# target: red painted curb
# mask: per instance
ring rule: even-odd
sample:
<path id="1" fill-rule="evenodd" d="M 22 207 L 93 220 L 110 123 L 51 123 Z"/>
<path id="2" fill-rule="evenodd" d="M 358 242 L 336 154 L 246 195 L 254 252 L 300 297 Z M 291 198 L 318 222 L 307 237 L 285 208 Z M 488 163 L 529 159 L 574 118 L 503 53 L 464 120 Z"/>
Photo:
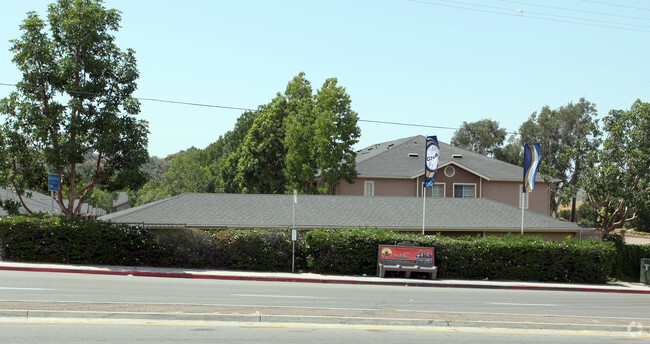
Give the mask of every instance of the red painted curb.
<path id="1" fill-rule="evenodd" d="M 247 276 L 217 275 L 219 274 L 205 275 L 188 273 L 156 272 L 129 270 L 91 270 L 68 268 L 46 268 L 24 267 L 6 267 L 0 266 L 0 270 L 11 271 L 43 272 L 60 273 L 69 273 L 105 275 L 174 278 L 199 279 L 226 280 L 240 280 L 274 282 L 283 282 L 333 284 L 366 285 L 398 286 L 444 288 L 494 289 L 517 290 L 556 291 L 585 292 L 613 293 L 636 294 L 650 294 L 650 290 L 610 288 L 565 287 L 522 285 L 508 285 L 449 283 L 425 283 L 416 281 L 407 283 L 387 280 L 388 281 L 367 281 L 336 279 L 306 278 L 297 277 Z"/>

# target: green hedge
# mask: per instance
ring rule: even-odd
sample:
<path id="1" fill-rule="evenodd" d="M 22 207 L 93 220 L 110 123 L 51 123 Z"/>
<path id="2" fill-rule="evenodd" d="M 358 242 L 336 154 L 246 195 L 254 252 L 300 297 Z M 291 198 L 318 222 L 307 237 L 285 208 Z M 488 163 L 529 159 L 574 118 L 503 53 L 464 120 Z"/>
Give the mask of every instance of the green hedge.
<path id="1" fill-rule="evenodd" d="M 639 257 L 649 252 L 647 248 L 634 248 L 609 242 L 567 240 L 563 242 L 545 241 L 538 237 L 511 235 L 503 237 L 467 237 L 456 239 L 439 236 L 425 236 L 377 229 L 357 228 L 303 230 L 296 247 L 296 267 L 297 271 L 352 275 L 376 275 L 378 245 L 410 241 L 418 246 L 434 247 L 439 278 L 604 283 L 611 277 L 626 279 L 630 276 L 638 276 Z M 87 222 L 77 219 L 37 217 L 12 217 L 0 219 L 0 258 L 17 261 L 88 264 L 165 266 L 263 271 L 290 271 L 292 246 L 289 229 L 253 230 L 201 230 L 184 228 L 148 231 L 142 228 L 98 222 Z"/>
<path id="2" fill-rule="evenodd" d="M 465 237 L 458 240 L 437 236 L 425 236 L 414 234 L 404 234 L 373 229 L 343 229 L 339 230 L 324 229 L 309 231 L 305 236 L 308 267 L 316 272 L 342 274 L 376 274 L 377 247 L 381 244 L 393 244 L 407 240 L 418 246 L 435 247 L 435 263 L 439 267 L 438 277 L 449 279 L 481 279 L 596 283 L 605 283 L 611 274 L 614 245 L 595 241 L 584 241 L 568 240 L 563 242 L 545 241 L 538 237 L 507 235 L 501 238 L 495 237 Z"/>
<path id="3" fill-rule="evenodd" d="M 605 239 L 605 240 L 613 243 L 616 248 L 616 253 L 613 262 L 613 266 L 612 277 L 617 279 L 626 281 L 639 282 L 640 278 L 640 265 L 642 258 L 650 258 L 650 245 L 625 245 L 622 240 L 621 236 L 617 234 L 610 234 Z"/>
<path id="4" fill-rule="evenodd" d="M 122 225 L 113 225 L 102 222 L 89 222 L 76 218 L 26 216 L 8 217 L 0 219 L 0 243 L 3 247 L 0 251 L 3 259 L 18 261 L 82 264 L 127 265 L 148 265 L 163 261 L 164 253 L 153 239 L 152 235 L 145 228 Z"/>

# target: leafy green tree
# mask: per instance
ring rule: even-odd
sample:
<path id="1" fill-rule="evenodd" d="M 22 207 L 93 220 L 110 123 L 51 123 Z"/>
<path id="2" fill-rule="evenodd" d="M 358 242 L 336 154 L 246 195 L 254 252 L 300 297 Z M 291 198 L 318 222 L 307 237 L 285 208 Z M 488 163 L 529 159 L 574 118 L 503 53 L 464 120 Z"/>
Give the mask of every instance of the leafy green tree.
<path id="1" fill-rule="evenodd" d="M 494 151 L 494 158 L 514 165 L 523 166 L 523 144 L 519 138 L 515 135 L 511 135 L 508 139 L 508 143 L 502 147 L 497 147 Z"/>
<path id="2" fill-rule="evenodd" d="M 579 184 L 586 192 L 586 201 L 597 214 L 603 229 L 604 236 L 629 221 L 636 219 L 642 213 L 650 208 L 650 104 L 637 100 L 628 111 L 620 110 L 612 110 L 604 119 L 604 131 L 608 134 L 603 144 L 602 150 L 592 152 L 588 157 L 592 163 L 582 173 Z"/>
<path id="3" fill-rule="evenodd" d="M 261 108 L 259 116 L 255 119 L 235 157 L 237 167 L 235 181 L 238 186 L 238 192 L 247 193 L 285 193 L 286 180 L 283 171 L 285 167 L 285 159 L 287 152 L 284 142 L 285 135 L 284 120 L 287 116 L 286 105 L 286 99 L 279 94 L 270 104 Z"/>
<path id="4" fill-rule="evenodd" d="M 133 207 L 141 205 L 163 199 L 167 198 L 172 197 L 169 188 L 165 187 L 162 180 L 153 179 L 148 182 L 141 187 L 136 190 L 130 189 L 126 192 L 129 196 L 129 205 Z"/>
<path id="5" fill-rule="evenodd" d="M 356 166 L 356 152 L 351 148 L 357 143 L 360 136 L 360 130 L 357 124 L 359 115 L 351 109 L 351 99 L 344 87 L 338 86 L 336 78 L 331 78 L 326 80 L 315 96 L 315 113 L 316 117 L 314 128 L 313 154 L 315 166 L 320 173 L 318 193 L 325 193 L 332 187 L 336 187 L 342 179 L 350 183 L 357 177 Z"/>
<path id="6" fill-rule="evenodd" d="M 344 179 L 351 182 L 356 176 L 355 160 L 356 152 L 351 148 L 358 140 L 360 133 L 357 123 L 358 115 L 351 108 L 351 100 L 344 87 L 338 86 L 336 78 L 327 79 L 321 88 L 314 95 L 310 83 L 302 72 L 289 82 L 284 94 L 278 94 L 270 104 L 261 108 L 260 114 L 249 130 L 237 158 L 238 166 L 236 179 L 242 192 L 263 193 L 285 193 L 295 189 L 308 193 L 324 193 Z"/>
<path id="7" fill-rule="evenodd" d="M 141 189 L 131 193 L 130 197 L 134 198 L 133 205 L 136 206 L 174 196 L 184 193 L 203 193 L 208 192 L 212 181 L 212 177 L 208 165 L 201 158 L 204 153 L 200 150 L 192 149 L 194 150 L 182 151 L 175 154 L 172 159 L 168 170 L 162 174 L 160 179 L 152 179 L 144 185 Z"/>
<path id="8" fill-rule="evenodd" d="M 575 221 L 575 208 L 578 180 L 585 169 L 590 168 L 592 163 L 586 158 L 588 154 L 598 149 L 601 143 L 601 133 L 598 127 L 597 114 L 595 105 L 581 98 L 577 104 L 570 103 L 552 111 L 547 105 L 539 113 L 533 113 L 527 121 L 523 123 L 519 130 L 520 136 L 524 142 L 539 142 L 541 151 L 540 172 L 550 181 L 551 205 L 551 210 L 555 212 L 559 204 L 572 204 L 571 220 Z"/>
<path id="9" fill-rule="evenodd" d="M 48 170 L 59 174 L 66 187 L 57 193 L 57 203 L 65 215 L 73 215 L 81 212 L 81 205 L 95 187 L 113 190 L 141 185 L 145 180 L 139 167 L 149 159 L 146 148 L 148 130 L 146 122 L 136 120 L 133 116 L 140 112 L 139 102 L 132 97 L 138 75 L 135 56 L 132 50 L 122 51 L 115 45 L 113 33 L 119 29 L 120 11 L 104 8 L 99 0 L 60 0 L 48 7 L 47 23 L 32 11 L 21 26 L 22 36 L 12 42 L 13 61 L 24 75 L 15 92 L 0 102 L 0 113 L 3 117 L 2 130 L 6 145 L 3 158 L 7 159 L 10 168 L 5 177 L 22 195 L 27 188 L 41 193 L 46 190 Z M 93 168 L 86 177 L 78 169 L 90 156 L 96 157 Z M 87 179 L 80 190 L 76 183 Z"/>
<path id="10" fill-rule="evenodd" d="M 104 191 L 98 188 L 94 188 L 91 195 L 87 199 L 87 203 L 92 206 L 96 208 L 104 209 L 109 214 L 113 209 L 113 203 L 117 200 L 119 196 L 118 192 L 110 192 Z"/>
<path id="11" fill-rule="evenodd" d="M 171 162 L 169 170 L 162 175 L 164 184 L 169 190 L 169 194 L 173 196 L 188 192 L 195 193 L 200 193 L 207 192 L 211 179 L 211 175 L 206 164 L 202 164 L 200 160 L 201 151 L 189 153 L 183 153 L 176 156 Z"/>
<path id="12" fill-rule="evenodd" d="M 461 127 L 454 134 L 451 140 L 451 144 L 458 147 L 472 151 L 479 154 L 494 157 L 505 139 L 507 133 L 505 129 L 499 127 L 499 123 L 489 119 L 484 119 L 479 121 L 470 123 L 464 122 Z"/>
<path id="13" fill-rule="evenodd" d="M 213 177 L 213 184 L 211 187 L 211 192 L 220 192 L 233 193 L 240 192 L 239 186 L 235 181 L 237 173 L 237 153 L 240 147 L 242 146 L 247 133 L 260 113 L 259 111 L 245 111 L 238 119 L 233 130 L 227 132 L 215 142 L 206 148 L 205 152 L 207 161 L 210 161 L 209 165 L 210 171 Z"/>
<path id="14" fill-rule="evenodd" d="M 285 92 L 285 97 L 287 101 L 287 109 L 290 113 L 285 122 L 286 135 L 284 144 L 287 148 L 286 164 L 283 170 L 285 177 L 288 182 L 287 191 L 298 190 L 313 193 L 317 187 L 313 184 L 318 173 L 315 160 L 314 139 L 317 116 L 314 111 L 314 99 L 312 95 L 313 91 L 310 82 L 304 78 L 304 73 L 300 73 L 289 83 Z"/>
<path id="15" fill-rule="evenodd" d="M 190 155 L 177 154 L 172 161 L 168 171 L 158 180 L 152 180 L 139 191 L 130 193 L 132 203 L 138 205 L 187 192 L 266 193 L 285 193 L 296 189 L 306 193 L 324 193 L 344 179 L 351 182 L 356 175 L 355 161 L 356 155 L 352 148 L 359 138 L 358 116 L 351 108 L 350 97 L 334 78 L 326 80 L 321 89 L 314 94 L 310 83 L 301 72 L 288 83 L 284 93 L 278 93 L 270 103 L 259 107 L 257 111 L 245 111 L 237 121 L 233 130 L 227 132 L 204 150 L 196 150 Z"/>

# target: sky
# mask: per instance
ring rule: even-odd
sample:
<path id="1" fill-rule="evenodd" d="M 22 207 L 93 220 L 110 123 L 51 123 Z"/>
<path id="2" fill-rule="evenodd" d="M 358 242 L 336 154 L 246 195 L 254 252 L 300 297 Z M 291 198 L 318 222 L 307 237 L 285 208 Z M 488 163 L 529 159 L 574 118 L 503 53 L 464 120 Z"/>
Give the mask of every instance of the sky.
<path id="1" fill-rule="evenodd" d="M 600 119 L 613 109 L 629 109 L 635 100 L 649 101 L 650 85 L 650 44 L 650 3 L 643 0 L 517 0 L 339 0 L 317 1 L 293 0 L 182 1 L 152 0 L 105 0 L 104 6 L 122 11 L 121 30 L 115 34 L 119 48 L 135 50 L 140 76 L 135 97 L 143 98 L 138 118 L 149 122 L 148 154 L 163 157 L 191 147 L 204 148 L 232 129 L 242 111 L 222 107 L 254 109 L 271 101 L 299 72 L 305 72 L 315 91 L 328 79 L 335 76 L 351 97 L 353 110 L 359 114 L 361 134 L 356 150 L 377 143 L 417 135 L 437 135 L 440 141 L 449 143 L 454 133 L 463 123 L 490 118 L 512 133 L 535 112 L 548 105 L 552 110 L 583 98 L 595 104 Z M 45 16 L 50 0 L 3 1 L 0 25 L 0 84 L 16 84 L 22 76 L 11 61 L 10 40 L 20 37 L 19 26 L 30 10 Z M 211 105 L 216 107 L 203 107 L 152 101 L 144 98 Z M 7 97 L 14 87 L 0 85 L 0 98 Z"/>

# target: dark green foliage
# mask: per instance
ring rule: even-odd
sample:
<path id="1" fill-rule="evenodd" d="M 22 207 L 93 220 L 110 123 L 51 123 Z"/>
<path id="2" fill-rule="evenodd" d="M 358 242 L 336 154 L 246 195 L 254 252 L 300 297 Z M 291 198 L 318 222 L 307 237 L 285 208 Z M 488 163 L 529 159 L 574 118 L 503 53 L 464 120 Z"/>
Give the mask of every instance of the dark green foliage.
<path id="1" fill-rule="evenodd" d="M 18 215 L 21 207 L 22 206 L 20 202 L 9 199 L 7 199 L 3 201 L 0 201 L 0 207 L 6 211 L 8 215 Z"/>
<path id="2" fill-rule="evenodd" d="M 587 204 L 582 204 L 576 212 L 576 222 L 585 227 L 590 227 L 595 228 L 601 226 L 599 222 L 600 221 L 597 213 Z"/>
<path id="3" fill-rule="evenodd" d="M 345 228 L 336 230 L 330 229 L 309 230 L 304 237 L 305 245 L 304 249 L 307 266 L 315 272 L 321 273 L 344 274 L 353 274 L 358 275 L 365 274 L 372 275 L 376 273 L 377 250 L 379 244 L 395 244 L 402 239 L 406 240 L 406 236 L 394 232 L 372 229 L 364 229 Z"/>
<path id="4" fill-rule="evenodd" d="M 166 266 L 200 268 L 211 268 L 262 271 L 291 271 L 291 251 L 290 230 L 281 229 L 263 230 L 259 229 L 241 230 L 202 230 L 190 228 L 179 228 L 177 229 L 165 229 L 152 231 L 155 240 L 164 250 L 167 256 L 155 265 Z"/>
<path id="5" fill-rule="evenodd" d="M 582 242 L 571 240 L 560 242 L 545 241 L 538 237 L 523 237 L 511 235 L 501 238 L 494 237 L 480 238 L 463 238 L 459 240 L 434 236 L 423 236 L 415 234 L 402 234 L 388 231 L 364 229 L 351 229 L 331 230 L 310 230 L 305 236 L 308 267 L 316 272 L 340 274 L 376 274 L 377 247 L 381 244 L 393 244 L 407 240 L 418 246 L 434 247 L 436 256 L 435 261 L 439 269 L 438 277 L 452 279 L 483 279 L 599 283 L 606 282 L 611 270 L 610 258 L 614 255 L 613 245 L 589 241 Z"/>
<path id="6" fill-rule="evenodd" d="M 267 271 L 291 271 L 291 263 L 292 247 L 290 230 L 280 230 L 274 229 L 268 230 L 252 229 L 250 230 L 232 230 L 222 234 L 222 239 L 219 248 L 229 253 L 230 257 L 228 268 L 240 270 Z"/>
<path id="7" fill-rule="evenodd" d="M 37 216 L 20 216 L 0 219 L 0 242 L 4 242 L 3 259 L 18 261 L 80 264 L 127 265 L 150 265 L 160 261 L 164 254 L 158 247 L 150 233 L 143 228 L 123 225 L 114 225 L 102 222 L 89 222 L 76 218 L 43 217 Z"/>
<path id="8" fill-rule="evenodd" d="M 558 217 L 564 220 L 570 220 L 571 210 L 569 209 L 558 210 Z"/>
<path id="9" fill-rule="evenodd" d="M 606 241 L 612 242 L 616 248 L 616 253 L 614 257 L 613 267 L 611 275 L 613 278 L 625 281 L 638 282 L 640 277 L 639 273 L 640 269 L 640 263 L 642 258 L 650 258 L 650 245 L 625 245 L 620 235 L 616 234 L 609 234 L 604 237 L 605 242 Z"/>
<path id="10" fill-rule="evenodd" d="M 375 275 L 377 267 L 378 245 L 409 241 L 418 246 L 435 248 L 435 262 L 439 269 L 438 278 L 540 281 L 590 283 L 605 283 L 611 276 L 622 279 L 638 279 L 640 258 L 650 257 L 650 248 L 646 246 L 627 246 L 619 242 L 576 241 L 570 238 L 563 242 L 545 241 L 538 237 L 507 235 L 503 237 L 464 237 L 456 240 L 448 237 L 402 233 L 378 229 L 344 228 L 340 229 L 316 229 L 303 232 L 296 245 L 296 270 L 330 274 Z M 31 216 L 0 219 L 0 258 L 17 261 L 87 264 L 165 266 L 263 271 L 290 271 L 292 246 L 289 229 L 200 230 L 188 228 L 157 230 L 99 222 L 88 222 L 74 218 L 56 218 Z"/>
<path id="11" fill-rule="evenodd" d="M 163 229 L 151 230 L 152 235 L 159 246 L 163 248 L 167 256 L 156 265 L 193 268 L 207 268 L 212 267 L 219 268 L 227 266 L 227 259 L 222 251 L 215 249 L 216 236 L 197 229 L 182 228 L 176 229 Z"/>
<path id="12" fill-rule="evenodd" d="M 637 218 L 635 219 L 630 222 L 630 227 L 634 228 L 637 231 L 642 232 L 646 232 L 650 233 L 650 211 L 645 211 L 639 213 Z"/>
<path id="13" fill-rule="evenodd" d="M 603 283 L 607 281 L 611 270 L 611 258 L 614 254 L 614 248 L 611 244 L 594 241 L 580 241 L 569 239 L 563 242 L 545 241 L 538 237 L 510 235 L 503 237 L 463 238 L 457 243 L 440 247 L 436 255 L 438 260 L 442 262 L 439 274 L 441 278 L 464 279 L 485 279 L 593 283 Z"/>

